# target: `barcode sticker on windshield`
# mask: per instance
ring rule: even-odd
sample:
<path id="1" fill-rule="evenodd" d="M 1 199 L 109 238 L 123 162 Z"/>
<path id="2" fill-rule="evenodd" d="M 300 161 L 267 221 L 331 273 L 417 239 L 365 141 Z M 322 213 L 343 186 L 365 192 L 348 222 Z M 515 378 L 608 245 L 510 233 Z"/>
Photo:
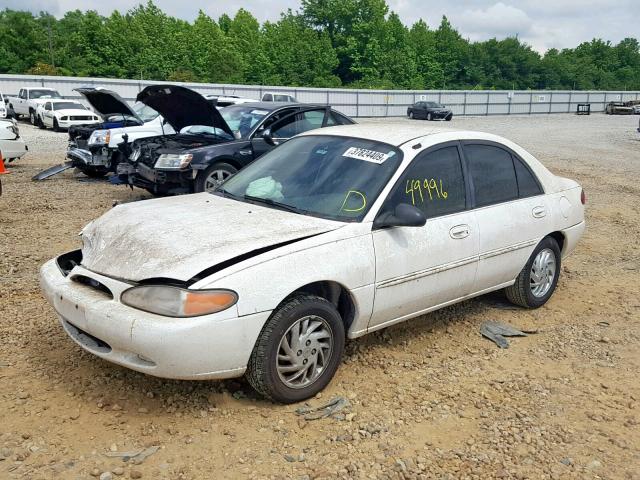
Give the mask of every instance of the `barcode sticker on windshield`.
<path id="1" fill-rule="evenodd" d="M 253 110 L 252 109 L 251 114 L 256 115 L 265 115 L 269 112 L 265 110 Z"/>
<path id="2" fill-rule="evenodd" d="M 355 147 L 350 147 L 342 156 L 356 159 L 370 162 L 380 164 L 387 160 L 389 157 L 389 155 L 384 153 L 366 149 Z"/>

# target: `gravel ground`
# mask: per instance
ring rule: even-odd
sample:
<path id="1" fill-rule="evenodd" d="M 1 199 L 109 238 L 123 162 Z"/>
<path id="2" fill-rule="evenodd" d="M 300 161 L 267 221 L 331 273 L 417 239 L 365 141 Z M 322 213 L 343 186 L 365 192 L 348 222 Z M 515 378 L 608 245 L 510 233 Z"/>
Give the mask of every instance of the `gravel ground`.
<path id="1" fill-rule="evenodd" d="M 166 381 L 123 369 L 84 352 L 67 338 L 38 288 L 38 267 L 47 259 L 78 246 L 77 231 L 115 203 L 146 198 L 148 194 L 100 181 L 89 181 L 69 171 L 39 184 L 29 180 L 38 170 L 63 161 L 67 135 L 20 126 L 31 152 L 10 166 L 11 174 L 3 178 L 4 193 L 0 200 L 0 313 L 0 479 L 210 479 L 216 478 L 494 479 L 640 479 L 640 348 L 639 252 L 640 144 L 637 132 L 638 117 L 556 115 L 525 117 L 456 118 L 449 126 L 494 132 L 515 140 L 540 158 L 555 173 L 581 181 L 588 196 L 588 230 L 576 253 L 565 261 L 557 291 L 549 303 L 536 311 L 509 308 L 500 294 L 476 298 L 348 343 L 344 362 L 330 386 L 310 404 L 319 405 L 338 395 L 347 397 L 351 405 L 336 418 L 307 421 L 295 415 L 295 406 L 278 406 L 257 397 L 243 380 L 220 382 Z M 487 320 L 499 320 L 521 328 L 538 329 L 538 334 L 512 340 L 510 349 L 500 350 L 479 336 L 480 323 Z M 143 462 L 133 459 L 126 462 L 106 454 L 137 450 L 155 445 L 161 448 Z"/>

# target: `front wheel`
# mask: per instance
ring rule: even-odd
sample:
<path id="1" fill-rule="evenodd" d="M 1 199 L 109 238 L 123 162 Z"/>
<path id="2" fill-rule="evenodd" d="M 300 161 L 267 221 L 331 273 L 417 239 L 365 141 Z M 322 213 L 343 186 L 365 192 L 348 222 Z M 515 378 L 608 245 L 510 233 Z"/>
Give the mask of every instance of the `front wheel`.
<path id="1" fill-rule="evenodd" d="M 449 115 L 444 119 L 447 121 L 451 121 L 453 116 L 451 113 L 450 115 Z"/>
<path id="2" fill-rule="evenodd" d="M 37 125 L 39 129 L 45 129 L 46 127 L 44 123 L 43 122 L 42 118 L 39 115 L 37 118 Z"/>
<path id="3" fill-rule="evenodd" d="M 428 113 L 426 117 L 427 120 L 430 121 L 432 120 L 432 114 L 430 113 Z"/>
<path id="4" fill-rule="evenodd" d="M 413 111 L 410 111 L 408 116 L 410 120 L 411 119 L 414 119 L 414 115 Z"/>
<path id="5" fill-rule="evenodd" d="M 237 173 L 238 169 L 227 163 L 219 162 L 213 164 L 205 170 L 198 173 L 194 187 L 195 193 L 206 192 L 212 192 L 226 180 L 230 177 Z"/>
<path id="6" fill-rule="evenodd" d="M 527 308 L 537 308 L 545 304 L 552 295 L 556 288 L 560 272 L 561 262 L 561 254 L 557 241 L 551 237 L 545 237 L 534 250 L 528 261 L 516 279 L 515 283 L 505 289 L 506 296 L 514 304 Z"/>
<path id="7" fill-rule="evenodd" d="M 35 126 L 36 124 L 36 118 L 35 113 L 32 109 L 29 113 L 29 119 L 31 124 Z"/>
<path id="8" fill-rule="evenodd" d="M 275 401 L 283 403 L 294 403 L 312 397 L 323 389 L 332 379 L 340 363 L 344 348 L 345 340 L 344 324 L 334 305 L 325 299 L 314 295 L 304 294 L 292 298 L 275 310 L 263 328 L 250 357 L 246 376 L 249 382 L 257 392 Z"/>
<path id="9" fill-rule="evenodd" d="M 60 130 L 60 128 L 57 119 L 54 118 L 53 123 L 53 129 L 55 132 L 59 132 Z"/>

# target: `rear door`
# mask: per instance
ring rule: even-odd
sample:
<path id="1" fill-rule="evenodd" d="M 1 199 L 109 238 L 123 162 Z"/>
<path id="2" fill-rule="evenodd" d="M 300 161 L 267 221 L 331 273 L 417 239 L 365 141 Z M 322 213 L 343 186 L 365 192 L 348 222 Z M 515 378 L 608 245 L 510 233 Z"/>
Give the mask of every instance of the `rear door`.
<path id="1" fill-rule="evenodd" d="M 476 292 L 503 284 L 514 279 L 523 267 L 537 244 L 550 229 L 551 218 L 550 205 L 539 182 L 523 160 L 504 146 L 493 142 L 475 141 L 464 141 L 463 146 L 466 168 L 468 172 L 472 198 L 480 231 L 479 256 L 478 271 L 474 288 Z"/>

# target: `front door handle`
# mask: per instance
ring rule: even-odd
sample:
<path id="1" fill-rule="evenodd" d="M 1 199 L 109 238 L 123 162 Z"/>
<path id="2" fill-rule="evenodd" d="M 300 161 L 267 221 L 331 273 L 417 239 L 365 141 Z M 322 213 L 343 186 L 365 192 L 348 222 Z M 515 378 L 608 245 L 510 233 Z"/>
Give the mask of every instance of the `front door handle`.
<path id="1" fill-rule="evenodd" d="M 532 213 L 533 217 L 537 218 L 541 218 L 546 216 L 546 208 L 543 206 L 537 206 L 533 208 Z"/>
<path id="2" fill-rule="evenodd" d="M 463 239 L 469 236 L 470 232 L 469 226 L 462 224 L 464 225 L 459 225 L 455 226 L 450 229 L 450 237 L 453 239 Z"/>

